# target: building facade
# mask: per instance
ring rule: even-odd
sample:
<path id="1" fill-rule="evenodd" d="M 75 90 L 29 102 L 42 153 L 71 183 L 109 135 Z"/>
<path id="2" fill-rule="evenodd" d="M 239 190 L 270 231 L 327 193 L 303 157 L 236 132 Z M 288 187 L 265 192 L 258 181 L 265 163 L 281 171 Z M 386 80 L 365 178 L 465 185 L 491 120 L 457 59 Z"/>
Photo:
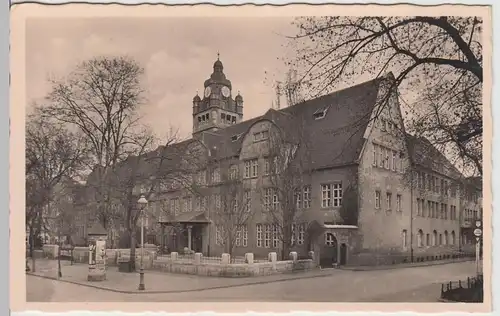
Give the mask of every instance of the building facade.
<path id="1" fill-rule="evenodd" d="M 406 133 L 391 74 L 342 90 L 279 110 L 270 109 L 264 115 L 248 120 L 243 120 L 243 98 L 239 93 L 233 98 L 232 82 L 226 78 L 222 62 L 218 58 L 213 67 L 213 72 L 204 83 L 204 94 L 193 98 L 193 138 L 155 151 L 152 155 L 171 150 L 180 160 L 170 159 L 169 166 L 187 164 L 191 171 L 180 180 L 173 177 L 158 183 L 153 194 L 148 194 L 147 243 L 154 243 L 169 251 L 182 251 L 186 248 L 207 256 L 216 256 L 229 251 L 238 257 L 252 251 L 258 259 L 273 251 L 280 253 L 284 247 L 305 256 L 309 250 L 314 250 L 322 265 L 343 264 L 378 264 L 413 260 L 419 256 L 433 256 L 457 253 L 464 242 L 464 226 L 471 207 L 462 201 L 459 182 L 461 176 L 446 158 L 424 139 L 414 137 Z M 287 186 L 293 191 L 294 202 L 286 201 L 287 193 L 279 189 Z M 138 197 L 149 180 L 144 180 L 135 191 Z M 188 161 L 195 151 L 196 163 Z M 285 152 L 285 161 L 278 159 Z M 283 140 L 279 145 L 274 139 Z M 289 174 L 292 165 L 295 172 Z"/>

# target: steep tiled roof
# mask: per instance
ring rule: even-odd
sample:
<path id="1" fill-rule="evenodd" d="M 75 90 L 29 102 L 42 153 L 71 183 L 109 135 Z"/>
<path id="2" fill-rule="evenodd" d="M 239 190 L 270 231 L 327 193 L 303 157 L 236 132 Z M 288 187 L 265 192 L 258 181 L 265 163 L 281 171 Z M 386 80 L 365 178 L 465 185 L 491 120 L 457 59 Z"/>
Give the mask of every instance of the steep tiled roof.
<path id="1" fill-rule="evenodd" d="M 450 162 L 441 151 L 440 151 L 427 139 L 423 137 L 417 137 L 407 133 L 406 136 L 409 153 L 413 163 L 440 173 L 443 173 L 454 178 L 461 178 L 461 173 Z M 438 170 L 443 167 L 448 171 L 447 173 L 444 169 Z"/>
<path id="2" fill-rule="evenodd" d="M 379 83 L 383 78 L 379 78 L 314 99 L 303 102 L 280 110 L 269 110 L 263 115 L 220 130 L 207 137 L 205 141 L 210 147 L 217 146 L 229 146 L 230 150 L 224 149 L 225 157 L 229 153 L 235 157 L 241 149 L 241 137 L 236 141 L 231 141 L 232 136 L 245 133 L 252 124 L 263 119 L 269 119 L 281 128 L 292 129 L 303 127 L 303 133 L 311 159 L 311 168 L 321 168 L 349 164 L 357 161 L 363 145 L 363 136 L 376 102 L 379 89 Z M 328 111 L 323 119 L 315 119 L 314 114 L 324 109 Z"/>
<path id="3" fill-rule="evenodd" d="M 317 169 L 356 163 L 362 149 L 364 140 L 363 136 L 376 102 L 380 83 L 383 77 L 372 80 L 279 110 L 270 109 L 264 115 L 232 125 L 214 132 L 204 132 L 195 139 L 191 139 L 168 146 L 166 155 L 170 158 L 163 166 L 166 170 L 174 168 L 181 163 L 185 152 L 191 144 L 201 141 L 210 151 L 211 158 L 218 159 L 238 156 L 240 152 L 244 135 L 254 123 L 264 119 L 270 120 L 283 130 L 294 130 L 301 128 L 310 160 L 310 168 Z M 141 164 L 140 172 L 136 176 L 144 178 L 157 172 L 157 159 L 149 159 L 159 155 L 164 148 L 162 146 L 142 156 L 146 158 Z M 128 164 L 138 157 L 130 157 L 127 161 L 121 164 L 119 168 L 123 168 L 123 173 L 130 173 Z M 322 110 L 326 110 L 324 118 L 315 119 L 315 113 Z"/>

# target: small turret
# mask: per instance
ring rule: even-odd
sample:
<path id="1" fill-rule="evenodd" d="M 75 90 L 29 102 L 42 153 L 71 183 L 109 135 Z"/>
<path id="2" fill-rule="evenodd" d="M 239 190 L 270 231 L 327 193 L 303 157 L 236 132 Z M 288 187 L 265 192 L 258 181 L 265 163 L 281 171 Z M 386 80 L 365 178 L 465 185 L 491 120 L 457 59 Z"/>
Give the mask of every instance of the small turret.
<path id="1" fill-rule="evenodd" d="M 193 114 L 194 114 L 198 113 L 199 109 L 199 104 L 200 106 L 201 99 L 198 94 L 198 92 L 195 97 L 193 99 Z"/>
<path id="2" fill-rule="evenodd" d="M 238 94 L 235 98 L 236 108 L 236 112 L 239 114 L 243 114 L 243 99 L 239 91 L 238 90 Z"/>

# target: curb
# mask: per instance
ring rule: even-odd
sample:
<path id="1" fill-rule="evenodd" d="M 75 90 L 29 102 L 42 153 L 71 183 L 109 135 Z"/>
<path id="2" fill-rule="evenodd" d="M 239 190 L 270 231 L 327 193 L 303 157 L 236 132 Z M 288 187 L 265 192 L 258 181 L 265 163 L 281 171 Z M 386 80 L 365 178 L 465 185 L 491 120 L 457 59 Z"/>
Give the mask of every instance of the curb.
<path id="1" fill-rule="evenodd" d="M 201 292 L 207 290 L 213 290 L 247 286 L 291 281 L 303 279 L 309 279 L 323 277 L 332 274 L 330 273 L 326 273 L 317 275 L 307 276 L 303 276 L 285 279 L 277 280 L 260 281 L 244 283 L 245 284 L 236 284 L 216 286 L 208 287 L 204 288 L 181 290 L 153 290 L 155 291 L 147 290 L 142 291 L 136 290 L 133 291 L 129 290 L 121 290 L 89 284 L 75 281 L 60 279 L 54 277 L 48 276 L 44 276 L 31 273 L 25 273 L 28 275 L 40 278 L 66 283 L 78 285 L 93 288 L 117 293 L 128 294 L 173 294 L 178 293 Z"/>
<path id="2" fill-rule="evenodd" d="M 346 271 L 355 271 L 359 272 L 364 271 L 362 272 L 373 271 L 392 270 L 397 269 L 414 268 L 423 267 L 434 266 L 450 264 L 457 263 L 461 263 L 465 262 L 474 261 L 474 259 L 470 259 L 466 260 L 459 261 L 437 262 L 433 262 L 435 263 L 416 265 L 418 264 L 409 265 L 401 266 L 403 265 L 386 266 L 378 268 L 376 267 L 368 267 L 364 268 L 360 267 L 355 267 L 351 268 L 347 267 L 339 267 L 338 269 Z"/>

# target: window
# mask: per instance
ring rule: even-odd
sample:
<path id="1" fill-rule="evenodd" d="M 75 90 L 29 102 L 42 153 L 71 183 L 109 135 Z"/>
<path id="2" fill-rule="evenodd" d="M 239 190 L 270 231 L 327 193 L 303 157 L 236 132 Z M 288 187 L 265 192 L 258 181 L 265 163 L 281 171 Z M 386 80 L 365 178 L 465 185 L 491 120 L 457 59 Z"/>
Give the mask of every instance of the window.
<path id="1" fill-rule="evenodd" d="M 389 162 L 390 162 L 389 160 L 390 150 L 385 148 L 384 151 L 384 156 L 385 154 L 384 161 L 384 168 L 386 169 L 390 169 Z"/>
<path id="2" fill-rule="evenodd" d="M 252 161 L 251 159 L 251 176 L 253 177 L 257 177 L 258 173 L 258 161 L 257 159 L 253 159 Z"/>
<path id="3" fill-rule="evenodd" d="M 437 238 L 438 236 L 436 231 L 434 229 L 433 233 L 432 246 L 436 246 L 437 244 Z"/>
<path id="4" fill-rule="evenodd" d="M 423 232 L 422 230 L 418 230 L 417 237 L 417 247 L 423 247 Z"/>
<path id="5" fill-rule="evenodd" d="M 314 111 L 313 117 L 315 120 L 319 120 L 325 117 L 327 112 L 327 108 L 321 108 L 323 109 L 318 109 L 315 113 Z"/>
<path id="6" fill-rule="evenodd" d="M 244 202 L 246 205 L 246 210 L 248 213 L 251 209 L 251 191 L 247 190 L 244 193 Z"/>
<path id="7" fill-rule="evenodd" d="M 254 132 L 254 142 L 257 142 L 261 140 L 261 134 L 260 132 L 256 132 L 255 134 Z"/>
<path id="8" fill-rule="evenodd" d="M 381 192 L 379 191 L 375 191 L 375 207 L 376 209 L 380 209 L 381 207 Z"/>
<path id="9" fill-rule="evenodd" d="M 381 166 L 381 169 L 384 165 L 384 151 L 382 147 L 379 147 L 379 159 L 378 164 L 380 168 Z"/>
<path id="10" fill-rule="evenodd" d="M 245 161 L 244 164 L 244 178 L 250 178 L 251 162 L 252 161 Z"/>
<path id="11" fill-rule="evenodd" d="M 292 224 L 291 229 L 291 237 L 290 235 L 291 239 L 290 239 L 291 241 L 291 246 L 294 246 L 295 244 L 295 240 L 296 228 L 296 224 Z"/>
<path id="12" fill-rule="evenodd" d="M 392 151 L 392 161 L 391 168 L 392 166 L 392 171 L 396 171 L 397 156 L 397 152 L 396 151 Z"/>
<path id="13" fill-rule="evenodd" d="M 296 209 L 300 209 L 302 206 L 302 201 L 301 199 L 302 193 L 300 189 L 297 189 L 295 193 L 295 197 Z"/>
<path id="14" fill-rule="evenodd" d="M 204 171 L 200 171 L 198 174 L 198 181 L 199 185 L 205 185 L 206 183 L 206 172 Z"/>
<path id="15" fill-rule="evenodd" d="M 207 210 L 208 202 L 208 197 L 206 196 L 202 198 L 201 203 L 201 211 L 205 211 Z"/>
<path id="16" fill-rule="evenodd" d="M 221 245 L 223 244 L 222 231 L 222 227 L 219 225 L 217 225 L 216 228 L 216 243 L 217 245 Z"/>
<path id="17" fill-rule="evenodd" d="M 212 180 L 213 183 L 219 183 L 221 179 L 220 176 L 220 170 L 219 168 L 215 168 L 213 171 L 213 175 Z"/>
<path id="18" fill-rule="evenodd" d="M 402 245 L 403 249 L 406 249 L 407 247 L 407 230 L 403 230 L 402 233 Z"/>
<path id="19" fill-rule="evenodd" d="M 230 179 L 234 180 L 235 179 L 237 178 L 238 168 L 236 165 L 231 165 L 230 168 Z"/>
<path id="20" fill-rule="evenodd" d="M 391 210 L 392 208 L 392 193 L 387 192 L 386 195 L 386 202 L 387 210 Z"/>
<path id="21" fill-rule="evenodd" d="M 373 166 L 377 166 L 377 162 L 379 146 L 378 145 L 373 143 L 373 163 L 372 161 Z"/>
<path id="22" fill-rule="evenodd" d="M 267 224 L 265 226 L 265 234 L 264 247 L 266 248 L 270 248 L 271 238 L 271 225 Z"/>
<path id="23" fill-rule="evenodd" d="M 180 208 L 179 202 L 178 198 L 176 198 L 171 200 L 172 206 L 173 211 L 174 209 L 174 213 L 175 215 L 179 214 L 180 210 L 179 208 Z"/>
<path id="24" fill-rule="evenodd" d="M 265 158 L 264 161 L 264 175 L 269 175 L 270 173 L 270 160 L 269 158 Z"/>
<path id="25" fill-rule="evenodd" d="M 279 207 L 279 200 L 278 191 L 279 190 L 275 189 L 273 191 L 272 201 L 273 205 L 272 204 L 273 208 L 274 209 L 278 209 Z"/>
<path id="26" fill-rule="evenodd" d="M 443 239 L 444 245 L 448 245 L 448 233 L 446 230 L 444 233 L 444 241 Z"/>
<path id="27" fill-rule="evenodd" d="M 279 244 L 279 239 L 278 226 L 277 224 L 273 224 L 272 227 L 273 230 L 272 235 L 272 247 L 274 248 L 278 248 Z"/>
<path id="28" fill-rule="evenodd" d="M 397 198 L 396 203 L 397 201 L 396 209 L 398 212 L 402 212 L 402 196 L 399 194 L 397 194 Z"/>
<path id="29" fill-rule="evenodd" d="M 426 234 L 426 246 L 430 246 L 431 245 L 430 240 L 430 234 Z"/>
<path id="30" fill-rule="evenodd" d="M 236 230 L 235 237 L 235 246 L 239 247 L 240 245 L 241 247 L 241 236 L 242 230 L 241 232 L 242 228 L 241 225 L 239 225 Z"/>
<path id="31" fill-rule="evenodd" d="M 337 243 L 336 242 L 334 235 L 331 233 L 326 233 L 325 236 L 325 245 L 329 246 L 333 246 Z"/>
<path id="32" fill-rule="evenodd" d="M 305 224 L 301 224 L 300 226 L 299 224 L 299 230 L 298 234 L 297 243 L 298 245 L 302 245 L 304 244 L 305 236 Z"/>
<path id="33" fill-rule="evenodd" d="M 268 208 L 271 206 L 271 202 L 272 190 L 271 188 L 265 188 L 264 191 L 264 205 L 267 209 Z"/>
<path id="34" fill-rule="evenodd" d="M 256 246 L 258 247 L 262 247 L 262 224 L 257 224 L 256 227 Z"/>
<path id="35" fill-rule="evenodd" d="M 342 198 L 342 184 L 340 183 L 335 183 L 333 184 L 325 184 L 321 185 L 322 199 L 322 207 L 324 208 L 334 206 L 332 207 L 336 207 L 341 206 Z M 332 197 L 332 193 L 333 191 L 333 195 Z"/>
<path id="36" fill-rule="evenodd" d="M 434 216 L 433 212 L 432 203 L 431 201 L 427 201 L 428 207 L 428 217 L 432 217 L 431 218 Z"/>
<path id="37" fill-rule="evenodd" d="M 215 203 L 215 208 L 218 209 L 222 208 L 221 207 L 221 196 L 220 194 L 216 194 L 214 197 L 215 202 L 214 205 Z"/>
<path id="38" fill-rule="evenodd" d="M 321 185 L 322 199 L 322 207 L 325 208 L 331 206 L 331 186 L 329 185 Z"/>
<path id="39" fill-rule="evenodd" d="M 247 247 L 248 245 L 248 229 L 247 225 L 243 225 L 242 228 L 242 245 L 243 247 Z"/>
<path id="40" fill-rule="evenodd" d="M 269 131 L 266 130 L 261 132 L 262 136 L 262 140 L 267 140 L 269 137 Z"/>
<path id="41" fill-rule="evenodd" d="M 303 205 L 304 209 L 310 208 L 311 202 L 311 188 L 310 186 L 306 186 L 304 187 L 303 198 Z"/>
<path id="42" fill-rule="evenodd" d="M 443 235 L 441 234 L 439 234 L 439 245 L 442 245 L 443 243 Z"/>
<path id="43" fill-rule="evenodd" d="M 186 201 L 186 212 L 191 212 L 193 211 L 192 204 L 192 199 L 191 197 L 187 197 L 185 203 Z"/>
<path id="44" fill-rule="evenodd" d="M 451 238 L 450 242 L 451 240 L 451 245 L 455 245 L 456 242 L 455 237 L 456 239 L 455 233 L 453 230 L 451 233 Z"/>

